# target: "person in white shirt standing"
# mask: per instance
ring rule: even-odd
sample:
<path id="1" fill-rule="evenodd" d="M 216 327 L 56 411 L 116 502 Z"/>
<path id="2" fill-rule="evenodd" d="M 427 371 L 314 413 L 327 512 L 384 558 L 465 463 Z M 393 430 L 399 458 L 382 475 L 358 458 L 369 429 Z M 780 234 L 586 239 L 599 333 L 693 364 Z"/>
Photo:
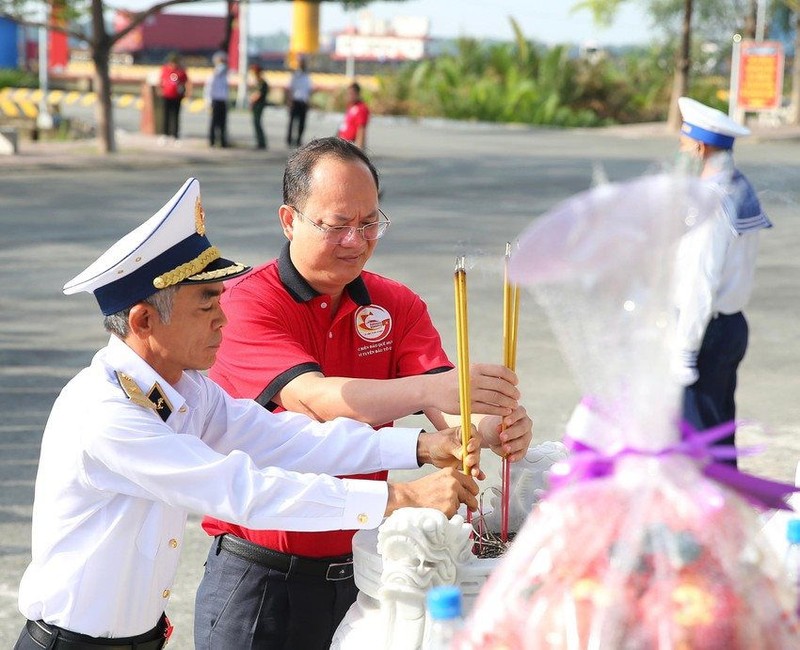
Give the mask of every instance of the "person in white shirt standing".
<path id="1" fill-rule="evenodd" d="M 299 66 L 292 75 L 287 93 L 289 113 L 289 121 L 287 133 L 287 146 L 300 147 L 302 139 L 305 128 L 306 118 L 312 91 L 312 84 L 310 76 L 307 72 L 307 65 L 305 59 L 300 59 Z"/>
<path id="2" fill-rule="evenodd" d="M 677 307 L 678 311 L 676 375 L 684 386 L 683 419 L 698 430 L 706 430 L 717 425 L 734 422 L 735 417 L 735 394 L 738 368 L 746 352 L 748 341 L 748 325 L 743 313 L 753 289 L 760 230 L 773 226 L 763 211 L 753 186 L 735 166 L 732 151 L 736 137 L 749 135 L 750 131 L 721 112 L 687 97 L 678 100 L 683 119 L 680 140 L 680 151 L 702 178 L 718 191 L 722 200 L 720 211 L 684 237 L 678 251 Z M 718 441 L 718 445 L 735 446 L 735 428 L 730 435 Z M 736 466 L 736 458 L 729 461 Z"/>
<path id="3" fill-rule="evenodd" d="M 43 435 L 33 506 L 32 560 L 20 581 L 19 610 L 28 619 L 14 650 L 161 649 L 172 630 L 164 613 L 174 582 L 188 512 L 205 513 L 252 527 L 313 531 L 376 527 L 386 515 L 403 506 L 431 506 L 452 517 L 462 501 L 475 510 L 480 439 L 474 428 L 465 459 L 471 476 L 460 473 L 461 437 L 457 428 L 423 434 L 419 429 L 390 428 L 379 430 L 343 417 L 323 424 L 298 413 L 273 414 L 251 400 L 232 398 L 201 372 L 213 364 L 227 320 L 220 306 L 224 280 L 246 273 L 250 268 L 223 258 L 207 237 L 198 181 L 191 178 L 158 213 L 124 237 L 63 288 L 65 293 L 92 292 L 98 301 L 111 339 L 90 364 L 67 384 L 55 402 Z M 329 470 L 351 474 L 417 467 L 421 461 L 449 467 L 409 483 L 350 480 L 315 474 Z"/>
<path id="4" fill-rule="evenodd" d="M 220 51 L 213 54 L 212 61 L 214 68 L 211 76 L 204 88 L 204 98 L 211 111 L 211 118 L 209 132 L 209 143 L 211 147 L 215 146 L 218 134 L 220 146 L 224 148 L 228 147 L 227 130 L 227 116 L 229 96 L 227 55 Z"/>

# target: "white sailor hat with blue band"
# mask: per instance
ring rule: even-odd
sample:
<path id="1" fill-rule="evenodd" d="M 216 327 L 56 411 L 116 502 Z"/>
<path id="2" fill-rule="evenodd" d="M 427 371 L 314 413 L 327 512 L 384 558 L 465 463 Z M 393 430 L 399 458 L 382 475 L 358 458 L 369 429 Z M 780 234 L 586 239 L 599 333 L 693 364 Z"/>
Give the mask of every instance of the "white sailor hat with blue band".
<path id="1" fill-rule="evenodd" d="M 205 234 L 205 214 L 201 202 L 199 180 L 190 177 L 174 196 L 151 218 L 118 241 L 80 274 L 65 284 L 64 294 L 73 294 L 82 291 L 93 293 L 104 315 L 115 314 L 149 297 L 158 290 L 178 284 L 195 284 L 221 281 L 247 272 L 250 267 L 223 258 L 217 248 L 211 244 Z"/>
<path id="2" fill-rule="evenodd" d="M 736 122 L 723 112 L 708 106 L 688 97 L 680 97 L 678 103 L 683 119 L 681 133 L 692 139 L 723 149 L 732 149 L 736 137 L 746 136 L 750 134 L 750 130 Z"/>

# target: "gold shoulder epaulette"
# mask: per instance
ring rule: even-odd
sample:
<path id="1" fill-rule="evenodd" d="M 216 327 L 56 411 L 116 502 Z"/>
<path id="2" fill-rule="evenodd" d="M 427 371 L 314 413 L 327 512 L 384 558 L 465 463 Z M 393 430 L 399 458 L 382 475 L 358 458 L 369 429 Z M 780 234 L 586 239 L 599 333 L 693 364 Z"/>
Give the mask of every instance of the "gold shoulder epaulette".
<path id="1" fill-rule="evenodd" d="M 142 407 L 150 410 L 157 411 L 156 404 L 149 400 L 133 378 L 122 372 L 116 370 L 115 374 L 122 389 L 130 400 L 134 403 Z"/>

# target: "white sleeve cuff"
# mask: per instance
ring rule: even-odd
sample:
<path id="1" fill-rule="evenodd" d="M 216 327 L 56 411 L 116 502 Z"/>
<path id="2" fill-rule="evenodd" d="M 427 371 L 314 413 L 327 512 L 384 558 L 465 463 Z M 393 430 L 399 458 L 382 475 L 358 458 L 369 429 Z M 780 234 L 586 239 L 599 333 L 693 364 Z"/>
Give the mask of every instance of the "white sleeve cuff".
<path id="1" fill-rule="evenodd" d="M 376 528 L 383 520 L 388 500 L 388 483 L 384 481 L 342 479 L 346 493 L 346 499 L 343 517 L 343 529 L 355 530 Z"/>
<path id="2" fill-rule="evenodd" d="M 684 366 L 688 367 L 695 368 L 697 364 L 697 352 L 692 350 L 681 350 L 679 354 L 682 362 Z"/>
<path id="3" fill-rule="evenodd" d="M 417 458 L 417 443 L 422 430 L 418 428 L 385 427 L 378 431 L 382 467 L 387 470 L 400 469 L 418 469 L 419 465 Z"/>

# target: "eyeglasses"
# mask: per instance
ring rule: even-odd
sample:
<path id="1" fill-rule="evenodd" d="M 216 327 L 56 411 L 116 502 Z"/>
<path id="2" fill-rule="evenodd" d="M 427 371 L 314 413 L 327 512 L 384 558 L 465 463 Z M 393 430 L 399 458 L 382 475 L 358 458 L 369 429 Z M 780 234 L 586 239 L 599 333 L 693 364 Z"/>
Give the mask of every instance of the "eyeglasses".
<path id="1" fill-rule="evenodd" d="M 302 214 L 302 212 L 293 206 L 289 206 L 297 215 L 301 220 L 306 222 L 322 233 L 325 240 L 331 243 L 340 244 L 350 239 L 358 232 L 363 239 L 367 241 L 372 241 L 381 238 L 386 232 L 391 222 L 382 210 L 378 210 L 380 217 L 378 221 L 372 222 L 359 227 L 351 226 L 333 226 L 321 225 Z"/>

